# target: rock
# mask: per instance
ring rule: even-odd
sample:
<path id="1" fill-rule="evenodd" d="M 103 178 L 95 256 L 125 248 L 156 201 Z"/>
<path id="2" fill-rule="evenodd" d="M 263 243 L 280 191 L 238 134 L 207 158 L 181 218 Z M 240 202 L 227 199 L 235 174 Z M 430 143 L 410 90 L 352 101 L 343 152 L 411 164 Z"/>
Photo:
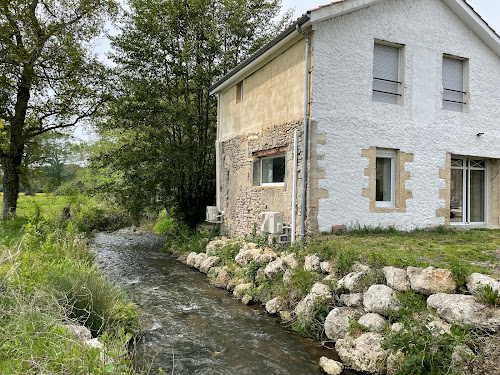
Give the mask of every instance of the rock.
<path id="1" fill-rule="evenodd" d="M 96 349 L 102 350 L 104 349 L 104 345 L 100 342 L 99 343 L 98 338 L 94 338 L 92 339 L 87 340 L 83 343 L 87 346 L 91 348 L 98 348 Z"/>
<path id="2" fill-rule="evenodd" d="M 369 313 L 364 315 L 359 318 L 358 323 L 369 329 L 370 331 L 375 332 L 383 332 L 385 328 L 386 323 L 386 319 L 384 318 L 380 315 L 376 313 Z"/>
<path id="3" fill-rule="evenodd" d="M 451 326 L 447 323 L 439 319 L 435 319 L 425 325 L 430 331 L 433 336 L 433 337 L 437 337 L 441 335 L 446 334 L 452 335 L 451 328 Z"/>
<path id="4" fill-rule="evenodd" d="M 209 256 L 209 257 L 205 259 L 202 263 L 200 267 L 200 271 L 203 273 L 207 274 L 211 268 L 215 267 L 219 262 L 220 261 L 219 257 L 215 256 Z"/>
<path id="5" fill-rule="evenodd" d="M 245 266 L 249 264 L 253 259 L 254 261 L 254 257 L 262 254 L 263 253 L 262 249 L 253 249 L 243 250 L 243 249 L 236 255 L 235 260 L 240 266 Z"/>
<path id="6" fill-rule="evenodd" d="M 329 289 L 328 286 L 322 283 L 315 283 L 311 289 L 310 293 L 303 299 L 298 303 L 295 309 L 295 314 L 300 321 L 306 322 L 310 321 L 311 317 L 311 310 L 313 306 L 316 301 L 328 300 L 332 298 L 332 294 Z"/>
<path id="7" fill-rule="evenodd" d="M 217 274 L 216 278 L 213 280 L 211 284 L 216 287 L 226 289 L 228 285 L 231 280 L 231 276 L 229 272 L 226 269 L 222 268 Z"/>
<path id="8" fill-rule="evenodd" d="M 63 328 L 68 332 L 69 332 L 74 335 L 78 342 L 84 342 L 91 339 L 92 338 L 91 331 L 86 327 L 81 325 L 75 324 L 69 324 L 67 325 L 63 325 Z"/>
<path id="9" fill-rule="evenodd" d="M 315 255 L 306 256 L 304 262 L 304 268 L 305 270 L 310 272 L 319 270 L 320 268 L 320 260 L 318 256 L 314 254 Z"/>
<path id="10" fill-rule="evenodd" d="M 253 288 L 253 284 L 251 283 L 247 283 L 243 284 L 240 284 L 235 286 L 233 293 L 234 296 L 238 298 L 242 298 L 246 293 L 249 290 Z"/>
<path id="11" fill-rule="evenodd" d="M 226 239 L 214 239 L 208 243 L 205 249 L 206 252 L 208 256 L 214 256 L 216 253 L 217 248 L 220 248 L 225 246 L 229 244 L 231 242 Z"/>
<path id="12" fill-rule="evenodd" d="M 384 274 L 386 280 L 386 284 L 393 289 L 399 291 L 406 291 L 410 288 L 410 284 L 407 276 L 407 272 L 403 269 L 398 268 L 394 267 L 384 267 L 382 270 Z"/>
<path id="13" fill-rule="evenodd" d="M 367 312 L 372 312 L 377 313 L 381 315 L 386 316 L 392 311 L 398 311 L 400 304 L 395 294 L 394 290 L 389 287 L 385 285 L 373 285 L 363 294 L 363 304 Z"/>
<path id="14" fill-rule="evenodd" d="M 254 255 L 254 261 L 255 261 L 260 264 L 267 264 L 277 259 L 278 255 L 275 252 L 268 248 L 266 248 L 260 254 Z"/>
<path id="15" fill-rule="evenodd" d="M 187 258 L 186 264 L 191 267 L 194 267 L 196 259 L 196 256 L 199 254 L 195 252 L 190 252 Z"/>
<path id="16" fill-rule="evenodd" d="M 343 288 L 349 291 L 350 292 L 354 292 L 361 289 L 360 282 L 366 274 L 363 272 L 352 272 L 340 279 L 338 282 L 339 287 Z"/>
<path id="17" fill-rule="evenodd" d="M 386 361 L 391 351 L 382 349 L 381 344 L 383 337 L 381 334 L 369 332 L 363 334 L 357 338 L 348 335 L 344 338 L 336 341 L 335 348 L 345 366 L 353 369 L 357 371 L 367 372 L 373 374 L 384 374 L 386 371 Z"/>
<path id="18" fill-rule="evenodd" d="M 276 314 L 280 311 L 285 307 L 285 304 L 282 298 L 278 297 L 275 297 L 267 302 L 265 306 L 266 310 L 269 314 Z"/>
<path id="19" fill-rule="evenodd" d="M 387 359 L 387 375 L 393 375 L 398 371 L 400 370 L 404 359 L 404 356 L 401 350 L 399 350 L 395 353 L 391 352 L 388 358 Z"/>
<path id="20" fill-rule="evenodd" d="M 324 323 L 324 327 L 325 331 L 327 337 L 335 342 L 339 339 L 344 337 L 347 333 L 350 325 L 350 319 L 355 319 L 358 314 L 359 314 L 359 310 L 353 308 L 347 307 L 337 307 L 330 311 Z"/>
<path id="21" fill-rule="evenodd" d="M 207 258 L 207 254 L 205 253 L 200 253 L 196 255 L 195 259 L 194 268 L 199 269 L 201 265 Z"/>
<path id="22" fill-rule="evenodd" d="M 427 295 L 438 293 L 453 293 L 456 289 L 456 285 L 451 276 L 451 271 L 447 269 L 436 269 L 432 267 L 425 268 L 409 267 L 407 269 L 407 274 L 410 280 L 411 288 L 416 291 L 422 294 Z"/>
<path id="23" fill-rule="evenodd" d="M 329 359 L 323 356 L 320 359 L 319 365 L 324 372 L 329 375 L 340 375 L 344 369 L 344 365 L 341 363 L 334 360 Z"/>
<path id="24" fill-rule="evenodd" d="M 500 375 L 500 368 L 499 364 L 500 352 L 500 334 L 484 337 L 481 337 L 476 344 L 479 349 L 477 357 L 471 359 L 472 370 L 468 373 L 475 374 Z"/>
<path id="25" fill-rule="evenodd" d="M 283 322 L 288 323 L 293 321 L 293 314 L 289 311 L 280 311 L 279 313 L 280 317 Z"/>
<path id="26" fill-rule="evenodd" d="M 363 293 L 354 293 L 352 294 L 343 294 L 340 296 L 340 300 L 345 306 L 350 307 L 361 307 L 363 304 Z"/>
<path id="27" fill-rule="evenodd" d="M 473 351 L 468 347 L 464 345 L 459 345 L 454 348 L 454 350 L 452 356 L 452 361 L 453 365 L 459 368 L 466 364 L 472 359 L 476 356 L 475 355 Z"/>
<path id="28" fill-rule="evenodd" d="M 283 280 L 285 283 L 289 283 L 292 282 L 293 270 L 291 269 L 287 269 L 284 274 L 283 276 Z"/>
<path id="29" fill-rule="evenodd" d="M 247 305 L 251 303 L 253 299 L 251 295 L 247 294 L 246 294 L 242 297 L 241 302 L 246 305 Z"/>
<path id="30" fill-rule="evenodd" d="M 186 265 L 187 265 L 187 260 L 188 254 L 184 254 L 186 253 L 182 254 L 181 254 L 176 258 L 177 260 L 178 261 Z"/>
<path id="31" fill-rule="evenodd" d="M 294 269 L 297 267 L 298 267 L 298 263 L 295 258 L 295 254 L 291 253 L 292 254 L 289 254 L 284 257 L 283 256 L 283 261 L 286 267 L 293 270 Z"/>
<path id="32" fill-rule="evenodd" d="M 246 243 L 245 242 L 242 248 L 243 251 L 247 250 L 256 249 L 258 248 L 258 244 L 249 242 Z"/>
<path id="33" fill-rule="evenodd" d="M 436 310 L 440 317 L 450 323 L 462 326 L 469 325 L 473 328 L 480 329 L 487 331 L 496 332 L 500 331 L 500 309 L 491 308 L 477 302 L 474 296 L 466 295 L 438 293 L 430 296 L 427 300 L 427 306 Z"/>
<path id="34" fill-rule="evenodd" d="M 366 274 L 367 273 L 370 271 L 370 267 L 362 264 L 358 262 L 357 262 L 353 265 L 352 270 L 354 272 L 358 272 Z"/>
<path id="35" fill-rule="evenodd" d="M 480 296 L 483 291 L 485 286 L 489 285 L 493 291 L 497 291 L 500 295 L 500 281 L 494 279 L 486 275 L 478 273 L 472 273 L 467 279 L 466 285 L 470 293 L 476 296 Z"/>
<path id="36" fill-rule="evenodd" d="M 280 273 L 285 271 L 285 267 L 282 259 L 281 258 L 277 258 L 277 259 L 268 264 L 267 265 L 264 270 L 264 271 L 266 278 L 271 279 L 276 275 Z"/>
<path id="37" fill-rule="evenodd" d="M 320 263 L 320 268 L 322 272 L 326 273 L 330 273 L 332 270 L 332 263 L 327 261 L 325 261 Z"/>
<path id="38" fill-rule="evenodd" d="M 395 323 L 393 324 L 392 324 L 391 328 L 391 332 L 397 332 L 401 331 L 404 327 L 403 324 L 399 323 Z"/>

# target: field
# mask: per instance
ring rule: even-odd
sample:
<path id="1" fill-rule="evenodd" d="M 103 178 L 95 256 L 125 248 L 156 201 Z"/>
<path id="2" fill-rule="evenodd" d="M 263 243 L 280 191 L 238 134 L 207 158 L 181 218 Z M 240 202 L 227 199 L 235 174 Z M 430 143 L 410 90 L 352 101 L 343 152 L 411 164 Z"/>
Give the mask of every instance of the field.
<path id="1" fill-rule="evenodd" d="M 60 215 L 63 207 L 69 205 L 69 198 L 64 196 L 55 196 L 51 194 L 38 193 L 33 196 L 28 196 L 23 193 L 20 193 L 18 201 L 17 212 L 17 216 L 30 217 L 37 215 L 37 209 L 43 215 L 52 217 L 56 217 Z M 0 200 L 0 208 L 2 205 L 1 198 Z M 0 193 L 0 199 L 4 194 Z"/>

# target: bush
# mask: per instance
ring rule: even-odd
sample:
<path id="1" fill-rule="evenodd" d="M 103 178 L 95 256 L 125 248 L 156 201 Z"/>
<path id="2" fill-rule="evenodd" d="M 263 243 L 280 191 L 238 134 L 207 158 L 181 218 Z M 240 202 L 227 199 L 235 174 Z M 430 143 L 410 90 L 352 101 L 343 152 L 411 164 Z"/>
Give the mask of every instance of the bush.
<path id="1" fill-rule="evenodd" d="M 95 230 L 103 231 L 110 230 L 114 230 L 131 225 L 135 222 L 127 210 L 119 206 L 115 201 L 108 199 L 97 201 L 97 198 L 87 198 L 73 208 L 72 213 L 72 220 L 80 231 L 87 232 Z"/>

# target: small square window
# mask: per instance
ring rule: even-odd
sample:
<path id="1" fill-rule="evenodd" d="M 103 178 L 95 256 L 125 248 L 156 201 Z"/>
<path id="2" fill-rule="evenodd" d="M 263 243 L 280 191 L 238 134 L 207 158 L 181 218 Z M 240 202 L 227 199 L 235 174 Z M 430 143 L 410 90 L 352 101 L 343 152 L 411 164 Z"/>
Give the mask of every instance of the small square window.
<path id="1" fill-rule="evenodd" d="M 269 157 L 265 157 L 255 160 L 253 164 L 253 179 L 252 186 L 258 186 L 283 185 L 285 180 L 285 156 L 286 155 L 282 154 Z"/>
<path id="2" fill-rule="evenodd" d="M 396 155 L 395 151 L 389 150 L 377 150 L 376 165 L 376 207 L 394 207 L 395 203 L 395 163 Z"/>
<path id="3" fill-rule="evenodd" d="M 443 104 L 442 108 L 449 111 L 462 112 L 465 110 L 467 93 L 466 90 L 465 68 L 466 60 L 445 55 L 443 56 L 442 75 L 443 97 Z"/>
<path id="4" fill-rule="evenodd" d="M 401 83 L 399 67 L 400 63 L 400 47 L 391 46 L 383 44 L 375 43 L 374 47 L 373 68 L 373 88 L 372 99 L 375 101 L 393 104 L 398 104 L 400 97 L 402 96 L 400 92 L 401 88 Z"/>

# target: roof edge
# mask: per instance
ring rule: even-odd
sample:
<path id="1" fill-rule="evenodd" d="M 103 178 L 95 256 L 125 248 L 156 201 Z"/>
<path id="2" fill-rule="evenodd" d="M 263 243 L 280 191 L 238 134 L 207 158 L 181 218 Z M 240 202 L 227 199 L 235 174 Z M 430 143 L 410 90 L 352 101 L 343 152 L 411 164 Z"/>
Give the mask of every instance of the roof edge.
<path id="1" fill-rule="evenodd" d="M 301 26 L 308 22 L 310 18 L 310 13 L 309 11 L 292 24 L 286 29 L 266 44 L 244 60 L 215 83 L 209 87 L 209 91 L 211 95 L 217 93 L 219 88 L 227 81 L 237 73 L 245 68 L 265 54 L 271 49 L 277 45 L 293 32 L 296 32 L 296 27 L 297 25 Z"/>

